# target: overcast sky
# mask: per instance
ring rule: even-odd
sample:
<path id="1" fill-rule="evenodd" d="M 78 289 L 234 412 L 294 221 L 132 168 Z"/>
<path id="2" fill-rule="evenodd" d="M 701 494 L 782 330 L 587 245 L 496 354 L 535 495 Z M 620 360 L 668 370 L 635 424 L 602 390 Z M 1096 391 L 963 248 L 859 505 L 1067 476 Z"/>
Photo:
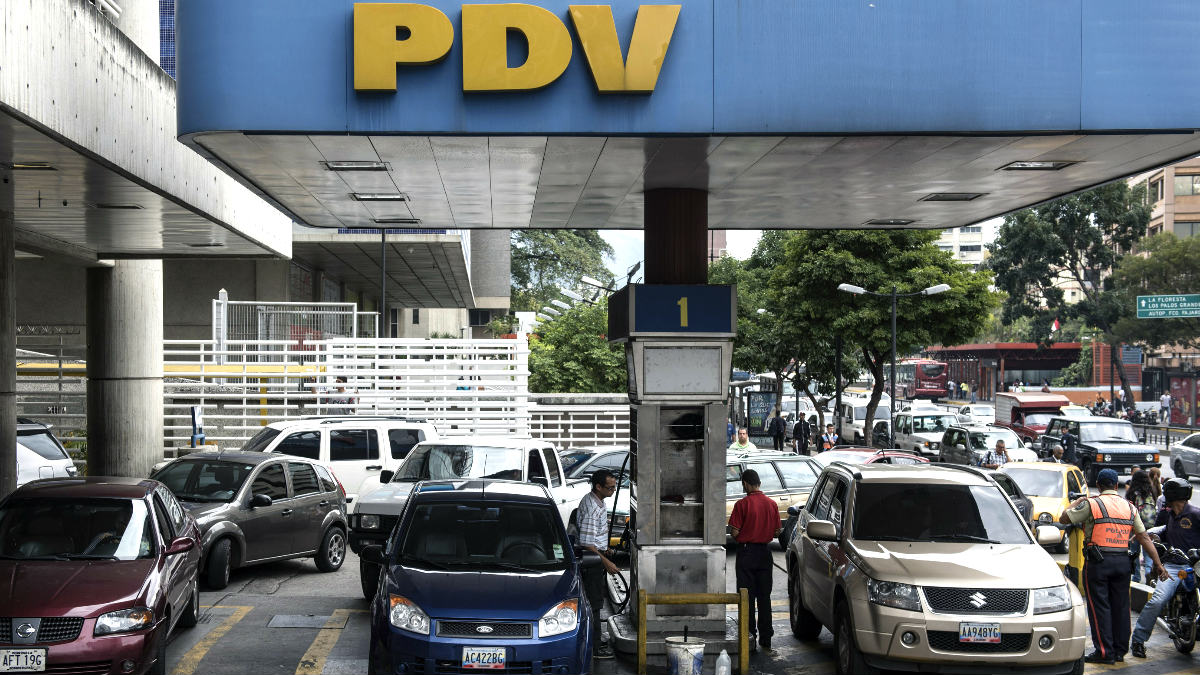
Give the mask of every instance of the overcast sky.
<path id="1" fill-rule="evenodd" d="M 627 269 L 643 259 L 643 234 L 641 230 L 606 230 L 602 232 L 603 238 L 611 244 L 614 250 L 614 258 L 608 261 L 608 267 L 621 282 L 618 286 L 622 285 Z M 761 236 L 761 230 L 727 230 L 727 247 L 730 255 L 743 260 L 748 257 Z M 639 277 L 644 270 L 639 270 L 635 277 Z"/>

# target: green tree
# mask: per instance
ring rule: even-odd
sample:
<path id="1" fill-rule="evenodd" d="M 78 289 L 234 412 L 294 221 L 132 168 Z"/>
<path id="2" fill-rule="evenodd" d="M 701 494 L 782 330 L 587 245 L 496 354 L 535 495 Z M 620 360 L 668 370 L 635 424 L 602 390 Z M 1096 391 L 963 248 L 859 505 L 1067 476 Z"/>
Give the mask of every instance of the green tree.
<path id="1" fill-rule="evenodd" d="M 563 312 L 562 316 L 541 323 L 536 334 L 530 338 L 530 391 L 540 393 L 623 393 L 627 391 L 624 346 L 620 344 L 610 344 L 607 339 L 607 301 L 603 300 L 597 304 L 581 304 Z"/>
<path id="2" fill-rule="evenodd" d="M 1053 319 L 1077 319 L 1100 330 L 1109 344 L 1112 361 L 1128 400 L 1133 400 L 1132 391 L 1119 360 L 1119 340 L 1113 332 L 1118 321 L 1132 311 L 1132 305 L 1125 306 L 1120 295 L 1111 289 L 1111 280 L 1105 278 L 1144 235 L 1150 215 L 1150 207 L 1145 203 L 1145 186 L 1131 188 L 1121 180 L 1098 188 L 1063 198 L 1007 216 L 990 251 L 989 265 L 995 272 L 996 286 L 1007 294 L 1003 305 L 1005 322 L 1027 317 L 1031 319 L 1034 335 L 1038 342 L 1049 342 Z M 1083 299 L 1073 303 L 1066 300 L 1062 287 L 1066 282 L 1080 290 Z"/>
<path id="3" fill-rule="evenodd" d="M 836 290 L 839 283 L 851 283 L 871 291 L 909 293 L 943 283 L 952 288 L 941 295 L 898 298 L 897 327 L 897 353 L 903 355 L 932 344 L 958 344 L 980 333 L 996 300 L 988 288 L 990 274 L 974 272 L 934 244 L 940 233 L 926 230 L 811 230 L 798 232 L 787 242 L 785 258 L 770 280 L 772 292 L 789 329 L 843 337 L 845 343 L 856 346 L 864 366 L 874 377 L 874 386 L 868 404 L 865 425 L 866 439 L 869 443 L 875 412 L 887 384 L 884 368 L 891 356 L 891 307 L 889 298 L 853 295 Z"/>
<path id="4" fill-rule="evenodd" d="M 1186 294 L 1200 293 L 1200 238 L 1194 237 L 1179 239 L 1172 234 L 1166 233 L 1145 239 L 1138 244 L 1140 255 L 1126 256 L 1119 264 L 1113 276 L 1114 290 L 1119 297 L 1121 305 L 1128 308 L 1136 307 L 1137 295 Z M 1144 345 L 1153 349 L 1175 344 L 1185 348 L 1200 348 L 1200 318 L 1168 319 L 1136 319 L 1136 311 L 1131 311 L 1117 320 L 1113 332 L 1117 340 Z"/>
<path id="5" fill-rule="evenodd" d="M 586 296 L 594 295 L 596 289 L 580 282 L 580 277 L 586 274 L 612 287 L 613 276 L 605 264 L 605 257 L 612 257 L 613 249 L 601 236 L 599 230 L 556 230 L 524 229 L 511 231 L 511 306 L 514 311 L 537 311 L 551 300 L 561 297 L 561 289 L 569 289 Z"/>

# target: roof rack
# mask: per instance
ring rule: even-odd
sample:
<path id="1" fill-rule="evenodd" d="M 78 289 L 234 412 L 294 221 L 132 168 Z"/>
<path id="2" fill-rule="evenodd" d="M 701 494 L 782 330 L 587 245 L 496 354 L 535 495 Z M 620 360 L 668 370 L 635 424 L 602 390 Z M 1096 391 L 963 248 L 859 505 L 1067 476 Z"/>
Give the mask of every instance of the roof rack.
<path id="1" fill-rule="evenodd" d="M 320 420 L 322 424 L 329 423 L 334 423 L 344 421 L 377 421 L 381 420 L 410 422 L 417 423 L 427 423 L 427 419 L 418 419 L 401 416 L 371 415 L 316 415 L 312 416 L 303 416 L 299 419 L 310 421 Z"/>

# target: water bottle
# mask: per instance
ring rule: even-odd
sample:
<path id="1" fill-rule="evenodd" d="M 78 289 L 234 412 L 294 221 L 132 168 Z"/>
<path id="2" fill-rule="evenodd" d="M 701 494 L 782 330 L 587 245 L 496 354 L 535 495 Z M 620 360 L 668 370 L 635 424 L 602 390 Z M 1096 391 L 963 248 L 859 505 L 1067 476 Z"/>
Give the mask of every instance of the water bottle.
<path id="1" fill-rule="evenodd" d="M 731 675 L 731 660 L 726 650 L 722 649 L 716 661 L 715 671 L 715 675 Z"/>

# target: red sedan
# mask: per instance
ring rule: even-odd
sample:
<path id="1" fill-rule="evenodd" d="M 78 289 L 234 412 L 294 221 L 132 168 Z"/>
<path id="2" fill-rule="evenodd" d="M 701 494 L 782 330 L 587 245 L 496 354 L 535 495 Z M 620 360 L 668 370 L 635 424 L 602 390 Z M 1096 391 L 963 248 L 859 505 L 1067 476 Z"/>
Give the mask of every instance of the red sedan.
<path id="1" fill-rule="evenodd" d="M 903 464 L 909 465 L 926 463 L 930 461 L 921 456 L 905 451 L 853 446 L 839 446 L 829 450 L 821 452 L 814 456 L 815 460 L 824 466 L 834 461 L 841 461 L 853 464 L 865 464 L 878 463 Z"/>
<path id="2" fill-rule="evenodd" d="M 198 610 L 199 533 L 194 520 L 160 482 L 142 479 L 90 477 L 36 481 L 22 486 L 0 504 L 0 672 L 44 672 L 80 675 L 165 674 L 167 637 L 173 628 L 195 626 Z"/>

